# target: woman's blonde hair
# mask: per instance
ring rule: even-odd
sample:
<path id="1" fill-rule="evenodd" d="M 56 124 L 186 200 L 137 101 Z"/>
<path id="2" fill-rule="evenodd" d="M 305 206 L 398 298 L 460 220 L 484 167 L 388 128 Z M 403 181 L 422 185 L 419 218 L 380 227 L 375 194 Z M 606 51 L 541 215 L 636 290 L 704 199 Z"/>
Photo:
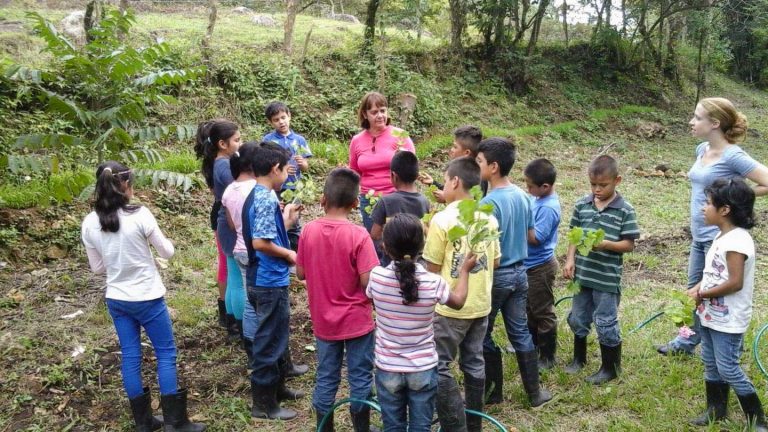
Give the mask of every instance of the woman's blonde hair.
<path id="1" fill-rule="evenodd" d="M 365 116 L 366 111 L 374 107 L 388 107 L 388 103 L 386 98 L 383 94 L 373 91 L 375 92 L 368 92 L 361 100 L 358 110 L 358 124 L 364 129 L 370 129 L 370 123 Z M 387 121 L 387 125 L 390 125 L 391 120 L 388 116 Z"/>
<path id="2" fill-rule="evenodd" d="M 748 124 L 746 117 L 738 111 L 730 100 L 723 98 L 715 97 L 702 99 L 699 103 L 706 112 L 710 120 L 716 120 L 720 124 L 719 128 L 724 134 L 727 141 L 732 144 L 743 141 L 746 135 Z"/>

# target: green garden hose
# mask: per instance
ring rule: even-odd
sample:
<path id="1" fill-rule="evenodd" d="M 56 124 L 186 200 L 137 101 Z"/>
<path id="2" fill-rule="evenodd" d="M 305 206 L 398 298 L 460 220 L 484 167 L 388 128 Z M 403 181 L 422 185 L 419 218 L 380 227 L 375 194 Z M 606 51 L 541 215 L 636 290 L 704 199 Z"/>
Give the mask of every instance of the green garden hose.
<path id="1" fill-rule="evenodd" d="M 633 333 L 641 329 L 651 322 L 665 314 L 662 310 L 662 312 L 658 312 L 638 325 L 629 332 L 628 335 Z"/>
<path id="2" fill-rule="evenodd" d="M 764 376 L 768 379 L 768 373 L 765 368 L 760 359 L 759 352 L 759 342 L 761 338 L 768 328 L 768 323 L 761 327 L 756 336 L 753 343 L 753 355 L 756 363 L 759 369 Z"/>
<path id="3" fill-rule="evenodd" d="M 575 296 L 566 296 L 557 300 L 554 304 L 555 308 L 556 307 L 562 302 L 569 299 L 571 299 Z"/>

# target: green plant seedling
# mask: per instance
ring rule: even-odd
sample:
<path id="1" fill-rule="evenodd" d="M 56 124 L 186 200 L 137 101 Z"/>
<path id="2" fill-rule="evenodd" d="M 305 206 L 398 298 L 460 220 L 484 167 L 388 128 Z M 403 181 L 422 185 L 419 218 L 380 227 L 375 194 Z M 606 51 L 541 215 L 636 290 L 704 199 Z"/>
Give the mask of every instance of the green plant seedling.
<path id="1" fill-rule="evenodd" d="M 405 145 L 406 141 L 410 136 L 408 132 L 402 129 L 397 128 L 393 128 L 391 133 L 396 139 L 396 146 L 395 150 L 399 151 L 402 150 Z"/>
<path id="2" fill-rule="evenodd" d="M 480 204 L 480 199 L 483 193 L 478 186 L 474 186 L 471 191 L 473 198 L 461 200 L 458 205 L 459 213 L 458 224 L 452 227 L 448 232 L 448 239 L 452 242 L 460 239 L 466 237 L 468 241 L 470 248 L 474 253 L 479 253 L 483 251 L 486 243 L 498 239 L 500 234 L 497 228 L 489 226 L 489 217 L 493 212 L 493 204 Z"/>
<path id="3" fill-rule="evenodd" d="M 289 185 L 295 186 L 295 189 L 287 189 L 282 193 L 282 197 L 285 202 L 297 204 L 306 204 L 318 202 L 320 193 L 320 190 L 316 182 L 314 182 L 311 177 L 305 176 L 296 182 L 289 183 Z"/>
<path id="4" fill-rule="evenodd" d="M 378 193 L 372 189 L 367 192 L 365 196 L 368 201 L 368 205 L 365 206 L 363 210 L 365 211 L 367 215 L 371 215 L 378 202 L 381 197 L 381 193 Z"/>
<path id="5" fill-rule="evenodd" d="M 605 236 L 605 232 L 601 229 L 593 230 L 585 230 L 579 227 L 574 227 L 569 232 L 567 237 L 570 244 L 576 246 L 577 252 L 583 256 L 587 256 L 592 251 L 594 247 L 604 240 Z"/>
<path id="6" fill-rule="evenodd" d="M 673 322 L 676 326 L 680 327 L 684 325 L 689 326 L 693 325 L 693 312 L 696 307 L 695 301 L 684 292 L 678 291 L 671 291 L 670 295 L 673 302 L 664 309 L 664 315 Z"/>

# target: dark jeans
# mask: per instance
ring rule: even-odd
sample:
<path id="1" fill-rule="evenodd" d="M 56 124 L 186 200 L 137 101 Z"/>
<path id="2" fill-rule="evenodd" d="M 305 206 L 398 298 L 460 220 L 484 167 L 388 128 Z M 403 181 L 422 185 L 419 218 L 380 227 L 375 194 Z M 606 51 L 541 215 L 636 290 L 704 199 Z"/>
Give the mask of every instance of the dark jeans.
<path id="1" fill-rule="evenodd" d="M 289 306 L 289 296 L 287 286 L 274 288 L 254 287 L 248 288 L 248 299 L 256 312 L 256 325 L 254 333 L 252 353 L 253 359 L 251 381 L 253 385 L 262 386 L 269 386 L 277 384 L 284 372 L 285 366 L 284 355 L 288 348 L 290 311 Z"/>
<path id="2" fill-rule="evenodd" d="M 175 394 L 177 390 L 176 349 L 171 320 L 163 297 L 154 300 L 134 302 L 106 299 L 107 307 L 112 317 L 119 340 L 122 353 L 121 369 L 123 378 L 123 385 L 129 399 L 135 398 L 144 393 L 141 375 L 142 352 L 141 343 L 141 328 L 144 328 L 151 342 L 157 358 L 157 372 L 161 395 Z"/>
<path id="3" fill-rule="evenodd" d="M 527 275 L 524 266 L 520 264 L 496 269 L 493 276 L 492 301 L 491 311 L 488 317 L 488 324 L 483 346 L 484 352 L 500 352 L 499 348 L 492 339 L 492 333 L 497 313 L 501 312 L 509 341 L 517 352 L 529 352 L 535 350 L 528 326 L 526 307 L 527 307 L 528 287 Z"/>
<path id="4" fill-rule="evenodd" d="M 558 269 L 558 262 L 553 256 L 549 261 L 538 266 L 527 269 L 528 287 L 528 294 L 527 315 L 529 328 L 536 329 L 538 334 L 547 333 L 557 328 L 557 318 L 554 306 L 554 298 L 553 289 Z"/>

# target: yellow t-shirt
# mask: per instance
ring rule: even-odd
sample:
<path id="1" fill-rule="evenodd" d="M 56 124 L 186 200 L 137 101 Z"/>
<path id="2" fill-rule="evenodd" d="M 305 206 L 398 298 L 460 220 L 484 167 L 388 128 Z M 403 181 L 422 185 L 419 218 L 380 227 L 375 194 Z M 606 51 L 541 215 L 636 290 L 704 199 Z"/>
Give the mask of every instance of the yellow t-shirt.
<path id="1" fill-rule="evenodd" d="M 459 213 L 457 201 L 451 203 L 442 211 L 435 214 L 430 223 L 423 255 L 424 259 L 434 264 L 442 265 L 441 275 L 449 284 L 451 289 L 455 288 L 464 257 L 469 251 L 469 245 L 467 239 L 463 238 L 454 242 L 449 242 L 447 232 L 457 224 Z M 493 274 L 493 265 L 496 259 L 501 257 L 499 241 L 495 240 L 487 245 L 483 254 L 478 257 L 477 263 L 470 273 L 467 299 L 463 309 L 455 310 L 443 305 L 437 305 L 435 310 L 438 314 L 446 317 L 462 319 L 473 319 L 487 316 L 491 309 L 491 297 Z M 489 225 L 498 229 L 498 224 L 494 216 L 488 216 L 491 220 Z"/>

